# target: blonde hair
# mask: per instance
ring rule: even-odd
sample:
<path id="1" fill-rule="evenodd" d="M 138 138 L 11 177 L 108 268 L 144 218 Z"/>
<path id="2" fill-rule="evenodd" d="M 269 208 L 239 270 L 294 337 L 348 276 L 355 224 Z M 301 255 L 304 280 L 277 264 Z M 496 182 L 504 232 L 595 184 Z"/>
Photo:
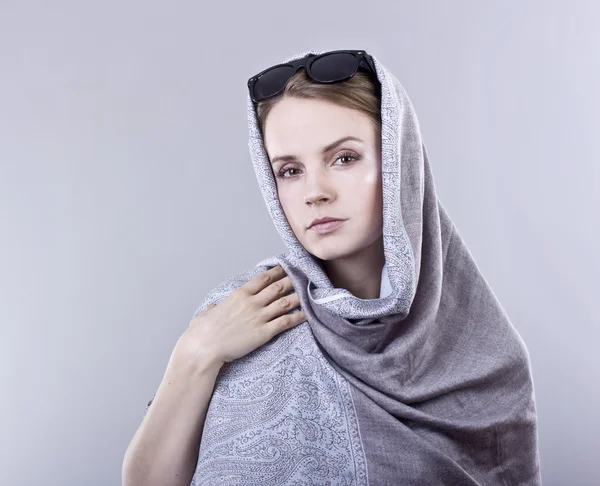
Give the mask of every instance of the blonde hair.
<path id="1" fill-rule="evenodd" d="M 267 117 L 272 108 L 282 99 L 287 96 L 297 98 L 319 99 L 332 102 L 340 106 L 358 110 L 370 118 L 380 137 L 381 134 L 381 113 L 380 109 L 381 97 L 381 88 L 379 82 L 372 80 L 370 75 L 362 71 L 358 71 L 353 77 L 343 82 L 327 84 L 316 82 L 309 78 L 304 69 L 300 69 L 288 82 L 283 91 L 276 96 L 257 103 L 257 119 L 264 141 L 264 129 Z"/>

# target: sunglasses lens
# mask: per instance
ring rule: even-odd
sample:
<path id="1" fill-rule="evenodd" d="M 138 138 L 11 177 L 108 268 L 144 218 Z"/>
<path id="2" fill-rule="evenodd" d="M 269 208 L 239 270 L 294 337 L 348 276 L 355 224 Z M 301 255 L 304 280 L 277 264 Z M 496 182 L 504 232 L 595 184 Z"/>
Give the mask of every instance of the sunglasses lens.
<path id="1" fill-rule="evenodd" d="M 257 99 L 261 99 L 272 96 L 282 89 L 291 76 L 294 74 L 295 70 L 292 66 L 279 66 L 268 71 L 261 76 L 254 84 L 254 97 Z"/>
<path id="2" fill-rule="evenodd" d="M 335 53 L 323 56 L 312 63 L 310 67 L 311 72 L 316 81 L 325 82 L 332 82 L 344 80 L 350 77 L 357 70 L 357 59 L 352 53 Z"/>

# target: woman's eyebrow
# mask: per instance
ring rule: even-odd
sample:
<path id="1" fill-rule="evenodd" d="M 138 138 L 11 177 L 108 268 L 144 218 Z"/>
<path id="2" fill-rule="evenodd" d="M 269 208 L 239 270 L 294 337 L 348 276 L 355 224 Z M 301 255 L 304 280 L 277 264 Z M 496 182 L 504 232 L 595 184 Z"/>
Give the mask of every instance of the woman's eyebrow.
<path id="1" fill-rule="evenodd" d="M 339 145 L 347 141 L 352 141 L 363 142 L 361 139 L 353 136 L 347 136 L 333 142 L 329 144 L 323 148 L 322 153 L 325 154 L 329 152 L 335 148 Z M 270 160 L 272 165 L 279 161 L 289 162 L 290 161 L 296 160 L 296 156 L 292 155 L 285 155 L 281 156 L 277 156 Z"/>

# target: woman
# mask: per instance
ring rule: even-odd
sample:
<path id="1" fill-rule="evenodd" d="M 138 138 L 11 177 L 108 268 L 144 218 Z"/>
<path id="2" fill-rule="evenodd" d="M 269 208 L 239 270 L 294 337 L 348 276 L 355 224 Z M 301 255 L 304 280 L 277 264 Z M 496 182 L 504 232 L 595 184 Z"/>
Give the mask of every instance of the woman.
<path id="1" fill-rule="evenodd" d="M 193 317 L 217 311 L 235 290 L 280 265 L 288 275 L 300 307 L 302 323 L 273 336 L 267 343 L 235 359 L 223 359 L 206 414 L 192 485 L 290 485 L 294 484 L 393 485 L 540 485 L 535 401 L 528 352 L 435 194 L 434 181 L 415 112 L 401 84 L 378 60 L 364 51 L 307 51 L 248 80 L 249 146 L 259 185 L 271 216 L 289 251 L 266 259 L 212 290 Z M 313 225 L 320 218 L 333 218 L 338 221 Z"/>

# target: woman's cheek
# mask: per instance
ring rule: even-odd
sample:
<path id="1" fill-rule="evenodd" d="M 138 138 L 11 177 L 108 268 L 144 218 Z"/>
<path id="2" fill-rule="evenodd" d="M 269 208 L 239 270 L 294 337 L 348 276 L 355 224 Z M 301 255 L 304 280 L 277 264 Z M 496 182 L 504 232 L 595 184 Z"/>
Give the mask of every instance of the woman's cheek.
<path id="1" fill-rule="evenodd" d="M 379 172 L 376 170 L 369 170 L 363 175 L 362 182 L 363 184 L 372 185 L 379 183 Z"/>

